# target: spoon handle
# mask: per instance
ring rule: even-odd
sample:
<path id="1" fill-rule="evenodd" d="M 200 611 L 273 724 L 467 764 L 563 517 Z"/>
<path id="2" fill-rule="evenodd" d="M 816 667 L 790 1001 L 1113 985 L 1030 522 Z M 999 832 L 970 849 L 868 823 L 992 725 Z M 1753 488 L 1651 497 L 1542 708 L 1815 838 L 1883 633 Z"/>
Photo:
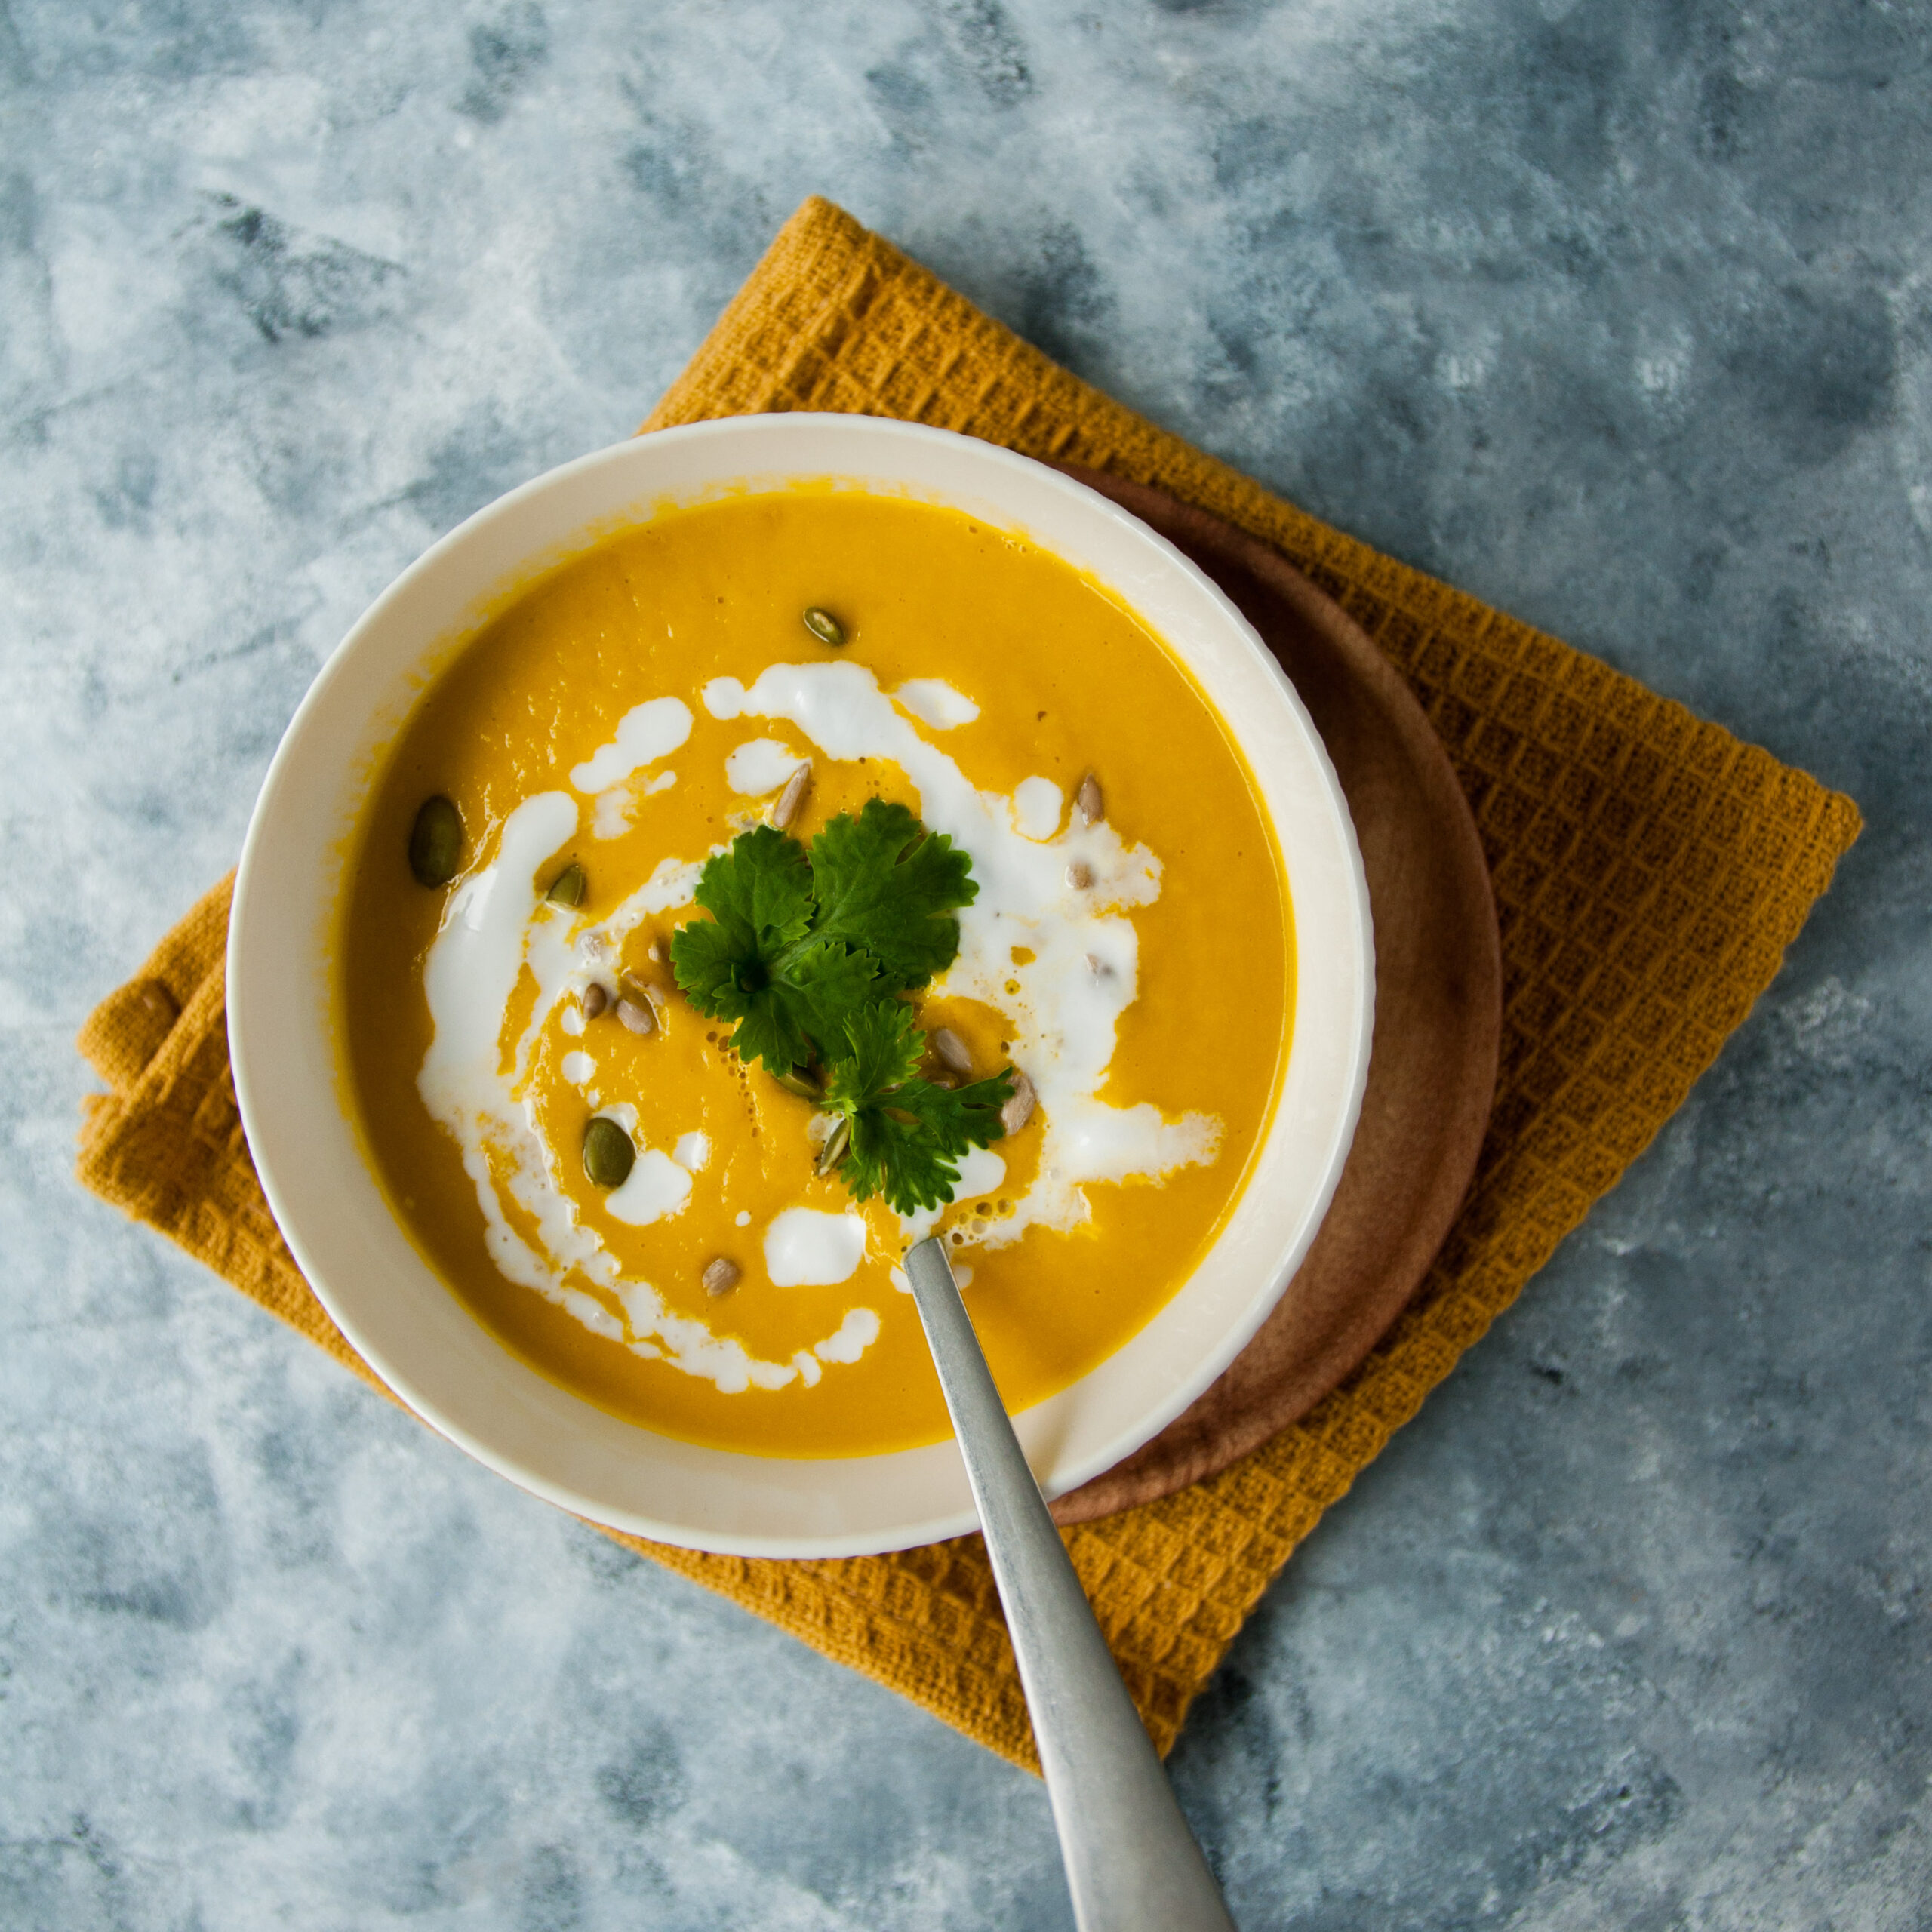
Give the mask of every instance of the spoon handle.
<path id="1" fill-rule="evenodd" d="M 913 1247 L 905 1263 L 976 1501 L 1032 1720 L 1080 1932 L 1235 1932 L 1217 1884 L 1186 1823 L 1112 1658 L 1014 1430 L 968 1315 L 940 1238 L 932 1237 Z"/>

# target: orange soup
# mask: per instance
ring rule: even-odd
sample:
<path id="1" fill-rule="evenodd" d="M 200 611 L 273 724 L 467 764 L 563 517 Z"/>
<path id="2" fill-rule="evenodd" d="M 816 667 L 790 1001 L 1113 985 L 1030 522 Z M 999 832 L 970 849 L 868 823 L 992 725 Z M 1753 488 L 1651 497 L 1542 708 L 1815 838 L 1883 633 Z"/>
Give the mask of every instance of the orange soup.
<path id="1" fill-rule="evenodd" d="M 940 1231 L 1006 1402 L 1021 1410 L 1072 1383 L 1134 1335 L 1189 1277 L 1229 1213 L 1258 1152 L 1281 1084 L 1294 981 L 1293 925 L 1281 860 L 1241 755 L 1189 674 L 1121 602 L 1053 555 L 947 508 L 829 485 L 736 496 L 666 512 L 576 557 L 517 595 L 427 688 L 402 726 L 371 790 L 342 904 L 337 989 L 345 1084 L 392 1208 L 451 1289 L 506 1344 L 553 1380 L 640 1426 L 708 1445 L 792 1457 L 881 1454 L 943 1439 L 949 1426 L 900 1263 L 912 1241 Z M 881 1195 L 858 1201 L 812 1066 L 782 1083 L 680 990 L 673 936 L 709 915 L 695 903 L 703 866 L 774 819 L 804 848 L 876 799 L 897 804 L 971 861 L 952 962 L 904 995 L 928 1048 L 920 1078 L 945 1092 L 1006 1073 L 1002 1133 L 958 1158 L 949 1203 L 902 1214 Z"/>

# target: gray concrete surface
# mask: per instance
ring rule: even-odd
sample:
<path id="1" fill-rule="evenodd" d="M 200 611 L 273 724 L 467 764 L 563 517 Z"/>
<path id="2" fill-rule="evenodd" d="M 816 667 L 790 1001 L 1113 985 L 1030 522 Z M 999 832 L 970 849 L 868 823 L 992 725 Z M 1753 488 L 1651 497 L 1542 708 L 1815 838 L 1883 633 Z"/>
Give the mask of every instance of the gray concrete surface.
<path id="1" fill-rule="evenodd" d="M 1932 17 L 1924 5 L 1404 0 L 1057 6 L 1041 0 L 395 5 L 16 0 L 0 8 L 0 798 L 8 887 L 0 899 L 0 1924 L 10 1927 L 1051 1927 L 1069 1923 L 1038 1788 L 913 1709 L 487 1476 L 70 1181 L 79 1017 L 235 853 L 265 761 L 315 666 L 369 598 L 432 537 L 512 482 L 623 434 L 677 370 L 784 215 L 808 191 L 832 194 L 1071 365 L 1349 529 L 1571 638 L 1856 795 L 1871 824 L 1770 995 L 1669 1130 L 1290 1565 L 1188 1726 L 1174 1772 L 1246 1927 L 1911 1927 L 1932 1919 L 1927 1244 L 1932 529 Z"/>

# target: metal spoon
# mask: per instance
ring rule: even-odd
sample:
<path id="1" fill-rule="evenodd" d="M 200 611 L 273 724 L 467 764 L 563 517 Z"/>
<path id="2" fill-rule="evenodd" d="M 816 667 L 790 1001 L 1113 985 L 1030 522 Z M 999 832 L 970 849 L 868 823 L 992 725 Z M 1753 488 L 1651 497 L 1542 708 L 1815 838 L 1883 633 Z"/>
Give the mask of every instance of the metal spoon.
<path id="1" fill-rule="evenodd" d="M 1080 1932 L 1236 1932 L 1216 1881 L 1187 1824 L 1123 1682 L 1016 1436 L 965 1309 L 941 1239 L 934 1236 L 912 1247 L 906 1266 L 977 1504 L 1029 1710 Z"/>

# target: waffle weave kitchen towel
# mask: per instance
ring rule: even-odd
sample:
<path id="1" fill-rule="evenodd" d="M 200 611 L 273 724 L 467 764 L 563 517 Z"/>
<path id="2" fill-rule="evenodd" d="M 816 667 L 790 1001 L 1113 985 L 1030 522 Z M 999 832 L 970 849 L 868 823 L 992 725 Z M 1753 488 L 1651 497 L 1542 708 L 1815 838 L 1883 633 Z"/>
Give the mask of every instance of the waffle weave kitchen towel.
<path id="1" fill-rule="evenodd" d="M 1150 1731 L 1164 1752 L 1242 1621 L 1301 1539 L 1657 1132 L 1764 988 L 1860 823 L 1853 802 L 1601 663 L 1340 534 L 1072 377 L 834 206 L 814 198 L 791 220 L 645 429 L 759 411 L 832 410 L 914 419 L 1158 486 L 1267 541 L 1350 611 L 1409 681 L 1446 746 L 1475 814 L 1494 876 L 1506 976 L 1503 1054 L 1495 1110 L 1471 1195 L 1440 1256 L 1407 1312 L 1358 1371 L 1301 1421 L 1217 1478 L 1069 1534 L 1072 1556 Z M 223 984 L 228 884 L 214 888 L 86 1024 L 80 1044 L 109 1090 L 89 1102 L 78 1171 L 88 1187 L 160 1230 L 371 1381 L 301 1277 L 269 1216 L 242 1133 L 229 1067 Z M 983 1547 L 976 1537 L 872 1559 L 789 1562 L 709 1556 L 619 1537 L 627 1546 L 706 1584 L 897 1690 L 1017 1763 L 1035 1764 L 1025 1707 Z"/>

